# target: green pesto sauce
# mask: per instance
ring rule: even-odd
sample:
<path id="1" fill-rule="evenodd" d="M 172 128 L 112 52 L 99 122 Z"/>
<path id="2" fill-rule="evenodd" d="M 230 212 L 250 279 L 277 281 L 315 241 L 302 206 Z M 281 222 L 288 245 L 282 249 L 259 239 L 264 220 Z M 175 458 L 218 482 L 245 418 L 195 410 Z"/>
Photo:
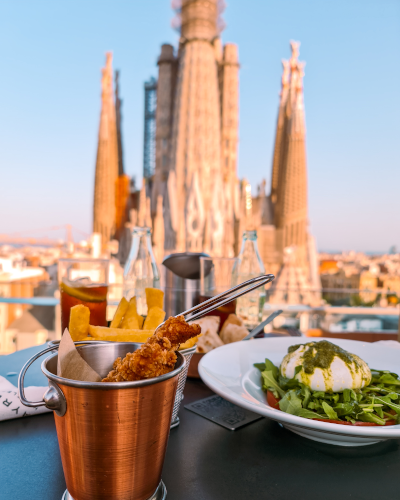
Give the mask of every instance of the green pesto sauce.
<path id="1" fill-rule="evenodd" d="M 326 341 L 322 341 L 318 342 L 314 342 L 306 344 L 302 344 L 291 346 L 287 349 L 289 354 L 295 351 L 303 345 L 311 347 L 302 354 L 302 364 L 304 373 L 309 374 L 313 374 L 316 367 L 317 368 L 325 369 L 329 368 L 335 356 L 339 357 L 346 365 L 351 365 L 355 366 L 355 371 L 358 372 L 360 368 L 355 358 L 349 353 L 338 346 Z"/>

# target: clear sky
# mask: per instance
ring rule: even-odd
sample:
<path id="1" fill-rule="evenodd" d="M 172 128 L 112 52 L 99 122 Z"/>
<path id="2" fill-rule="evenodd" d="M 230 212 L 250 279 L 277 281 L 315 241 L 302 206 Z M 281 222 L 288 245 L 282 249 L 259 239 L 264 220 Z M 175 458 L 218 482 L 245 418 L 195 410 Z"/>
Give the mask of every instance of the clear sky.
<path id="1" fill-rule="evenodd" d="M 228 0 L 224 17 L 227 27 L 222 36 L 223 40 L 238 43 L 240 60 L 240 120 L 239 175 L 244 176 L 255 186 L 264 176 L 269 184 L 281 70 L 280 59 L 290 57 L 289 39 L 301 40 L 300 59 L 306 61 L 305 94 L 309 187 L 309 213 L 311 228 L 321 250 L 345 250 L 384 251 L 394 244 L 400 249 L 400 162 L 399 158 L 400 116 L 400 1 L 393 0 Z M 177 43 L 178 35 L 171 28 L 172 11 L 169 0 L 0 0 L 0 40 L 2 68 L 0 93 L 0 234 L 70 223 L 82 231 L 91 232 L 94 173 L 100 105 L 100 70 L 105 60 L 104 51 L 113 50 L 115 68 L 121 71 L 120 84 L 123 101 L 123 138 L 127 173 L 141 180 L 143 139 L 143 82 L 157 73 L 156 61 L 162 43 Z"/>

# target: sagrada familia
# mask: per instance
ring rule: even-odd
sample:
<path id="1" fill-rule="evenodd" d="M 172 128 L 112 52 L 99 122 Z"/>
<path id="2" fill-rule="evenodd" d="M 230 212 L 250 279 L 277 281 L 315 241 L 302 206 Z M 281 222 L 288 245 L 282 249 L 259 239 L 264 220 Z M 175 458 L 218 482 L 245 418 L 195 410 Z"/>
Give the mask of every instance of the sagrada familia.
<path id="1" fill-rule="evenodd" d="M 177 0 L 175 24 L 181 33 L 177 49 L 168 44 L 162 45 L 158 63 L 158 75 L 153 114 L 153 171 L 146 170 L 142 189 L 137 192 L 124 172 L 121 133 L 121 100 L 119 96 L 117 73 L 115 96 L 113 92 L 112 55 L 108 53 L 102 79 L 102 101 L 96 167 L 94 207 L 94 231 L 101 233 L 104 243 L 116 238 L 120 241 L 120 257 L 124 260 L 128 225 L 150 225 L 153 231 L 153 245 L 157 260 L 161 262 L 164 256 L 176 252 L 206 252 L 213 256 L 234 256 L 238 254 L 243 230 L 257 229 L 259 251 L 267 271 L 277 275 L 271 301 L 316 304 L 319 298 L 312 290 L 320 289 L 315 241 L 308 231 L 306 137 L 303 91 L 304 63 L 299 61 L 299 42 L 291 42 L 291 59 L 284 61 L 273 157 L 270 195 L 266 195 L 266 181 L 261 182 L 256 196 L 252 196 L 249 182 L 238 179 L 237 166 L 239 111 L 239 71 L 238 48 L 234 43 L 222 44 L 220 35 L 223 24 L 219 0 Z"/>

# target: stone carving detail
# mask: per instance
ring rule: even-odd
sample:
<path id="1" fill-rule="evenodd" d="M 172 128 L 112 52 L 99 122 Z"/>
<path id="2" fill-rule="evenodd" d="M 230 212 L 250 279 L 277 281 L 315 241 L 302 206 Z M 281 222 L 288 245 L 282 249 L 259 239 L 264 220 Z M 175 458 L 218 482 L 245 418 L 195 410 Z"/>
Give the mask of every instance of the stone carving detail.
<path id="1" fill-rule="evenodd" d="M 197 172 L 194 172 L 187 200 L 186 211 L 186 250 L 194 252 L 201 252 L 203 247 L 203 237 L 205 217 L 203 202 L 199 184 Z"/>
<path id="2" fill-rule="evenodd" d="M 224 240 L 225 220 L 224 212 L 228 207 L 231 211 L 231 207 L 227 205 L 221 180 L 221 174 L 217 174 L 214 183 L 211 201 L 211 209 L 209 213 L 210 219 L 210 251 L 213 256 L 219 256 L 217 257 L 225 256 Z"/>

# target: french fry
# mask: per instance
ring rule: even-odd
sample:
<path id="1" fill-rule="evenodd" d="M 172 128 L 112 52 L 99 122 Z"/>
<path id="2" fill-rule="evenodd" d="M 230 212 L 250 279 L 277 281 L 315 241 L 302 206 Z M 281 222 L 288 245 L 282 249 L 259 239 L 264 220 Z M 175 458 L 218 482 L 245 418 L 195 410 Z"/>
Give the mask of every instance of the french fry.
<path id="1" fill-rule="evenodd" d="M 163 304 L 164 292 L 158 289 L 154 288 L 145 288 L 146 297 L 146 301 L 148 309 L 149 310 L 153 307 L 157 307 L 161 309 L 163 308 Z"/>
<path id="2" fill-rule="evenodd" d="M 70 311 L 69 332 L 73 341 L 77 341 L 82 340 L 88 335 L 89 328 L 90 312 L 89 308 L 81 304 L 79 304 L 72 307 Z"/>
<path id="3" fill-rule="evenodd" d="M 139 329 L 139 325 L 137 309 L 136 302 L 136 297 L 132 297 L 129 302 L 128 308 L 119 326 L 123 329 Z"/>
<path id="4" fill-rule="evenodd" d="M 184 343 L 180 345 L 179 350 L 181 350 L 188 349 L 192 347 L 197 343 L 198 339 L 198 338 L 202 336 L 202 334 L 199 335 L 194 337 L 193 337 L 188 340 Z"/>
<path id="5" fill-rule="evenodd" d="M 122 298 L 118 306 L 110 325 L 111 328 L 117 328 L 121 325 L 120 324 L 128 309 L 129 305 L 128 301 L 123 297 Z"/>
<path id="6" fill-rule="evenodd" d="M 121 342 L 135 342 L 142 343 L 146 342 L 149 337 L 153 335 L 154 330 L 127 329 L 117 328 L 112 328 L 97 326 L 89 325 L 89 332 L 93 339 L 98 340 Z"/>
<path id="7" fill-rule="evenodd" d="M 143 330 L 147 330 L 151 329 L 154 330 L 164 321 L 165 315 L 166 313 L 159 307 L 151 307 L 148 312 L 148 314 L 144 322 L 143 329 Z"/>

